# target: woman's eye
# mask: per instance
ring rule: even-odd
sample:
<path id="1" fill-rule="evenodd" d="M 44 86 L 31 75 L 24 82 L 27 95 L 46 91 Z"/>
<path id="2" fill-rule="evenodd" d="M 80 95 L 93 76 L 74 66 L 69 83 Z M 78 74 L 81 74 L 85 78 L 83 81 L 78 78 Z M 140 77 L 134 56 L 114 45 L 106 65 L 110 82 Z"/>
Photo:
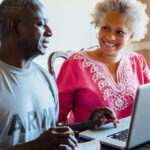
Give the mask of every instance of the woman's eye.
<path id="1" fill-rule="evenodd" d="M 121 35 L 125 34 L 123 31 L 119 30 L 117 30 L 116 33 Z"/>
<path id="2" fill-rule="evenodd" d="M 103 26 L 102 29 L 108 31 L 110 30 L 110 28 L 106 26 Z"/>

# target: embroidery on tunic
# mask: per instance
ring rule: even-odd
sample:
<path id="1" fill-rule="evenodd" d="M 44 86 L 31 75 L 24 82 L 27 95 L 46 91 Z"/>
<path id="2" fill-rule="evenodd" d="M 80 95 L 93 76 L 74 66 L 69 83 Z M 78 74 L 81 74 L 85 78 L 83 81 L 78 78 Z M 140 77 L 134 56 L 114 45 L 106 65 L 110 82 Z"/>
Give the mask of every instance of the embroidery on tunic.
<path id="1" fill-rule="evenodd" d="M 90 58 L 85 52 L 79 52 L 78 54 L 74 55 L 74 59 L 82 60 L 82 63 L 83 67 L 91 69 L 90 70 L 90 74 L 92 74 L 92 79 L 97 85 L 99 90 L 102 91 L 103 89 L 103 98 L 105 102 L 107 99 L 111 99 L 111 104 L 114 109 L 119 111 L 123 110 L 127 107 L 128 103 L 126 96 L 131 96 L 132 99 L 136 98 L 135 97 L 135 92 L 137 87 L 135 82 L 136 80 L 134 75 L 132 71 L 132 64 L 133 64 L 130 58 L 131 58 L 136 54 L 131 53 L 123 54 L 123 57 L 121 61 L 120 60 L 119 69 L 120 70 L 118 73 L 118 83 L 114 83 L 116 82 L 112 80 L 106 67 L 102 62 L 99 62 Z"/>

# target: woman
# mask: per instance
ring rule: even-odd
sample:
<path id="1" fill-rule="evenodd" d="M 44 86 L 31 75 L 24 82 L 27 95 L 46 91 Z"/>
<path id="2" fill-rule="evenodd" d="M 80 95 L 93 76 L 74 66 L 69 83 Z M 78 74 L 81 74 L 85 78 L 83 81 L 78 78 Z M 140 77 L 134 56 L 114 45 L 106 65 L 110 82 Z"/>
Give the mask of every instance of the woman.
<path id="1" fill-rule="evenodd" d="M 146 6 L 137 0 L 105 0 L 105 1 L 97 3 L 95 11 L 93 15 L 93 19 L 92 23 L 99 28 L 98 39 L 99 44 L 100 48 L 91 51 L 81 52 L 72 55 L 69 59 L 65 61 L 61 69 L 57 79 L 57 83 L 59 91 L 60 106 L 59 121 L 67 121 L 67 125 L 69 123 L 80 122 L 86 119 L 89 114 L 94 108 L 101 107 L 109 107 L 113 109 L 118 119 L 120 119 L 131 115 L 132 110 L 135 96 L 138 86 L 150 82 L 150 72 L 143 56 L 133 52 L 124 51 L 122 50 L 129 42 L 134 41 L 138 41 L 144 38 L 147 31 L 147 26 L 149 19 L 145 12 Z M 69 114 L 70 110 L 72 112 Z"/>

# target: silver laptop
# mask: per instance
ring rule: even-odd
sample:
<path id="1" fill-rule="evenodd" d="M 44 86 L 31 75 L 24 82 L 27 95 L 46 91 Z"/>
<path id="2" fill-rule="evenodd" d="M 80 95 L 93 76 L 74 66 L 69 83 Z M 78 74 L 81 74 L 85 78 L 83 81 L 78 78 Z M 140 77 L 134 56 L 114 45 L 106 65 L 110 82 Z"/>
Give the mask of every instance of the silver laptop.
<path id="1" fill-rule="evenodd" d="M 134 107 L 132 113 L 132 117 L 128 117 L 120 120 L 120 122 L 117 127 L 118 128 L 114 128 L 113 124 L 111 123 L 104 125 L 94 130 L 87 130 L 80 133 L 80 137 L 91 140 L 93 139 L 97 139 L 98 140 L 103 144 L 116 148 L 121 149 L 130 149 L 137 146 L 147 142 L 150 141 L 150 94 L 150 84 L 146 84 L 144 85 L 143 85 L 138 88 L 135 100 Z"/>

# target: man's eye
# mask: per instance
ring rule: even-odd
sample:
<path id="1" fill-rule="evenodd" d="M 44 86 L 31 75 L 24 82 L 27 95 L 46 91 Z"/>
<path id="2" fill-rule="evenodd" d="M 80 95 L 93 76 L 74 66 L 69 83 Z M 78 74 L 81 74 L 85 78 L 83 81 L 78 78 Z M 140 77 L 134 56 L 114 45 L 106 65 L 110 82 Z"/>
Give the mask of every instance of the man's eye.
<path id="1" fill-rule="evenodd" d="M 110 28 L 106 26 L 103 26 L 102 29 L 108 31 L 110 30 Z"/>
<path id="2" fill-rule="evenodd" d="M 42 22 L 38 22 L 37 25 L 40 26 L 46 26 L 46 24 Z"/>

